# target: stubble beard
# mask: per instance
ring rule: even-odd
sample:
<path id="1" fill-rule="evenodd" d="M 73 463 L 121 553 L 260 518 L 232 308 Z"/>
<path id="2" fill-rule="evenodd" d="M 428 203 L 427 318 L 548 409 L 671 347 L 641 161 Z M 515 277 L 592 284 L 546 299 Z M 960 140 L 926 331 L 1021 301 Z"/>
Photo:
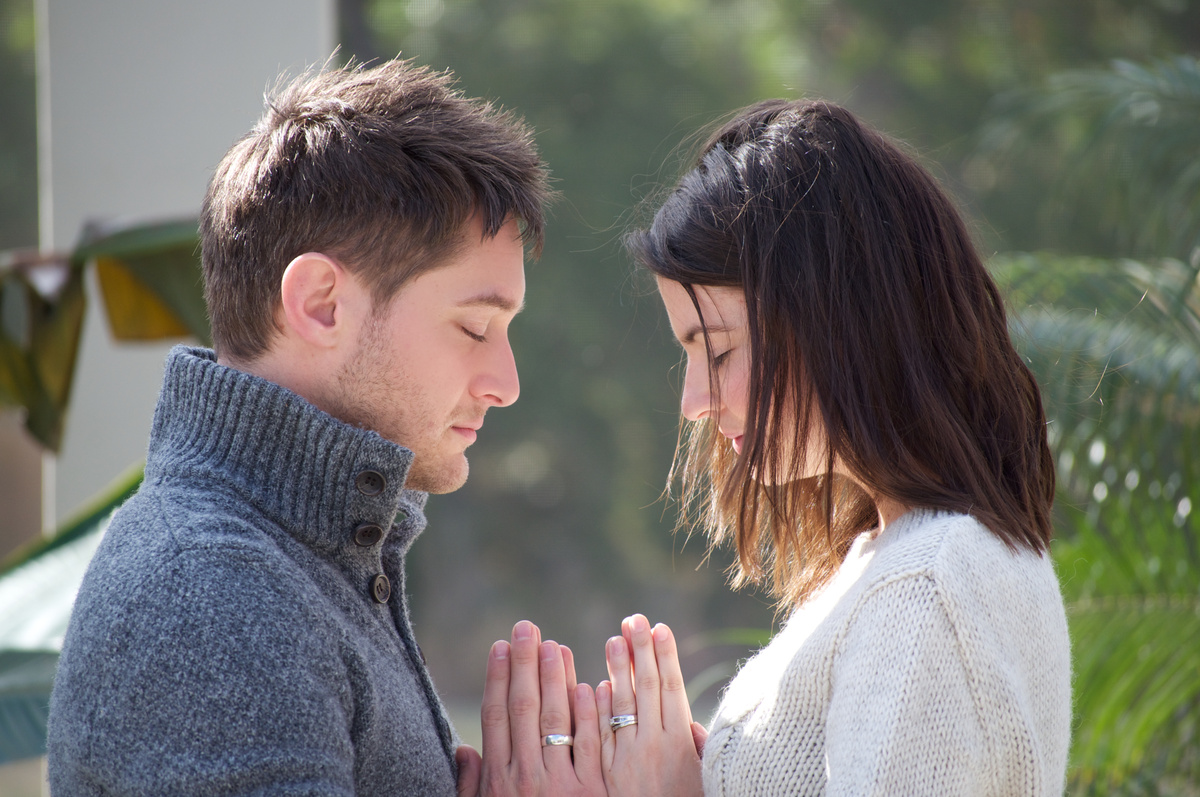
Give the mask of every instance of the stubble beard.
<path id="1" fill-rule="evenodd" d="M 332 414 L 349 424 L 376 432 L 386 439 L 412 451 L 414 458 L 405 482 L 405 488 L 436 494 L 454 492 L 465 483 L 469 469 L 464 452 L 456 452 L 440 460 L 437 456 L 437 445 L 449 431 L 439 428 L 427 409 L 429 403 L 419 380 L 397 366 L 390 352 L 380 342 L 383 338 L 379 332 L 381 319 L 373 319 L 363 327 L 356 354 L 341 369 L 334 382 L 338 396 L 328 403 Z M 396 385 L 388 383 L 388 375 L 399 375 Z"/>

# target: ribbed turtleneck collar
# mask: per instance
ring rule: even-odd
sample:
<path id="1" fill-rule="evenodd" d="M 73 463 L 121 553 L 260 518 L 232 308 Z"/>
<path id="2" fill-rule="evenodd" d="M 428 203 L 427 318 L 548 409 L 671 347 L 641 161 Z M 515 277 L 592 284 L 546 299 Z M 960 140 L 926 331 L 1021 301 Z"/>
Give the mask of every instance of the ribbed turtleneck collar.
<path id="1" fill-rule="evenodd" d="M 425 526 L 426 493 L 403 489 L 414 454 L 374 432 L 344 424 L 282 386 L 217 363 L 212 350 L 177 346 L 168 355 L 162 391 L 151 433 L 145 476 L 148 482 L 165 480 L 178 473 L 211 474 L 245 493 L 247 500 L 312 548 L 331 552 L 352 543 L 353 530 L 364 522 L 379 525 L 389 537 L 385 547 L 406 549 Z"/>

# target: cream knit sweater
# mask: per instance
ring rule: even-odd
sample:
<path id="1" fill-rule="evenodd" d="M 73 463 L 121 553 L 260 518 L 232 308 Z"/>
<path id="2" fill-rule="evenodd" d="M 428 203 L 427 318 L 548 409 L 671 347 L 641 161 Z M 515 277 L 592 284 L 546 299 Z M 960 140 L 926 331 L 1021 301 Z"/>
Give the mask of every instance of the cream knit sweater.
<path id="1" fill-rule="evenodd" d="M 703 753 L 705 795 L 1058 795 L 1063 791 L 1071 718 L 1069 642 L 1063 602 L 1050 560 L 1025 550 L 1015 554 L 973 517 L 916 509 L 897 520 L 878 536 L 860 535 L 834 579 L 795 611 L 771 643 L 746 663 L 724 692 Z"/>

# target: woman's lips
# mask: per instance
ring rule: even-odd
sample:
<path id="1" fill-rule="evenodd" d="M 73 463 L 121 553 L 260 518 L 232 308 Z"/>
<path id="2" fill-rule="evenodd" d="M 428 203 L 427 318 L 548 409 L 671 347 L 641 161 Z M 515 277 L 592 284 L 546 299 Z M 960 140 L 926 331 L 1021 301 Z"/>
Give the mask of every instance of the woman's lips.
<path id="1" fill-rule="evenodd" d="M 740 456 L 742 449 L 743 435 L 739 435 L 730 439 L 736 453 Z"/>

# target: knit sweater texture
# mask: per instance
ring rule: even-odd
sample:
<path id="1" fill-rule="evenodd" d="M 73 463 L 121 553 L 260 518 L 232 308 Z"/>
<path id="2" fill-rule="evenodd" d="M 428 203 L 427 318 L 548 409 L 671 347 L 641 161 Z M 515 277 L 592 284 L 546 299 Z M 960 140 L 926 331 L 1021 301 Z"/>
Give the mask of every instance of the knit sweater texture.
<path id="1" fill-rule="evenodd" d="M 211 350 L 175 347 L 168 359 L 141 488 L 115 515 L 82 583 L 70 621 L 52 693 L 48 732 L 49 778 L 54 795 L 455 795 L 454 734 L 413 638 L 404 589 L 404 556 L 423 527 L 426 495 L 403 488 L 413 454 L 372 432 L 344 424 L 279 385 L 217 364 Z"/>
<path id="2" fill-rule="evenodd" d="M 792 614 L 773 641 L 745 664 L 723 694 L 702 758 L 707 797 L 742 795 L 954 795 L 1031 797 L 1063 793 L 1071 718 L 1069 641 L 1063 602 L 1050 558 L 1027 550 L 1013 551 L 971 516 L 914 509 L 886 527 L 881 535 L 861 534 L 833 579 Z"/>

